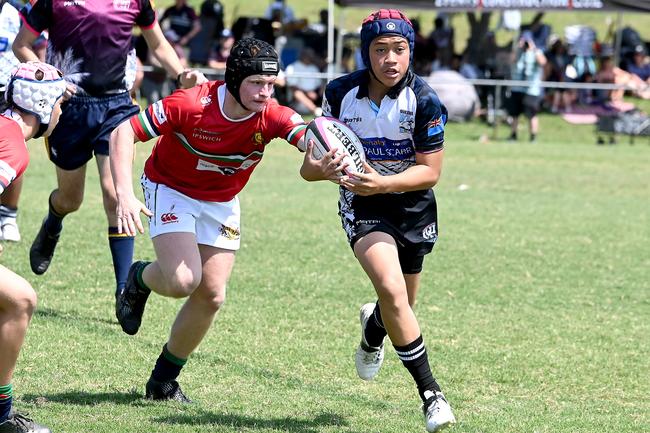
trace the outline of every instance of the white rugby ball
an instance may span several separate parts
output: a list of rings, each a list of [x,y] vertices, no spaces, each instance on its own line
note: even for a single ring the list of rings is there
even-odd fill
[[[336,155],[343,153],[345,155],[342,162],[349,165],[343,170],[343,174],[350,175],[354,172],[360,173],[364,172],[363,164],[366,160],[362,144],[354,132],[343,122],[335,118],[329,117],[317,117],[308,124],[307,131],[305,137],[306,143],[310,140],[314,141],[313,156],[317,159],[321,159],[323,155],[333,149],[337,149]]]

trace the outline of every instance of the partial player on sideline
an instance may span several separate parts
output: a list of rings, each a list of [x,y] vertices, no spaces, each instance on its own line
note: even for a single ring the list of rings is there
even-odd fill
[[[66,88],[66,83],[57,69],[47,64],[39,62],[30,62],[18,65],[17,69],[12,73],[6,89],[5,100],[0,103],[0,193],[25,171],[29,161],[26,139],[49,136],[58,122]],[[0,433],[50,433],[49,429],[12,410],[13,387],[11,381],[20,350],[23,344],[28,325],[36,307],[37,297],[35,292],[28,281],[0,264]]]
[[[118,232],[131,236],[144,231],[139,214],[149,216],[149,230],[156,254],[154,262],[137,261],[130,267],[126,288],[117,295],[116,314],[124,332],[132,335],[138,332],[147,300],[152,290],[162,296],[187,299],[175,319],[171,331],[146,385],[146,397],[150,399],[188,401],[176,380],[191,353],[196,349],[208,331],[217,312],[225,300],[226,287],[240,243],[240,208],[238,194],[246,184],[263,155],[265,147],[272,139],[279,137],[302,149],[306,125],[299,114],[271,99],[275,80],[280,69],[277,54],[270,44],[250,37],[234,44],[227,62],[225,81],[209,82],[191,89],[178,91],[152,105],[138,115],[123,123],[112,133],[110,144],[110,164],[117,194]],[[132,182],[132,164],[135,142],[148,140],[159,137],[146,163],[141,181],[146,205],[135,197]],[[323,171],[332,179],[337,178],[336,170]]]
[[[361,30],[361,53],[366,69],[339,78],[327,84],[322,113],[344,121],[360,138],[366,154],[365,173],[342,177],[341,182],[339,208],[342,224],[355,255],[370,279],[379,298],[378,302],[362,305],[360,313],[362,333],[355,361],[360,378],[371,381],[378,373],[384,359],[384,337],[388,335],[400,359],[415,381],[423,406],[426,428],[430,432],[437,431],[455,422],[451,409],[432,374],[420,328],[412,307],[419,287],[424,256],[432,250],[438,234],[436,201],[432,188],[438,181],[442,167],[444,134],[447,112],[435,93],[411,68],[414,44],[414,31],[411,23],[401,11],[382,8],[364,20]],[[306,153],[301,173],[306,180],[322,180],[323,161],[314,161],[311,143]]]

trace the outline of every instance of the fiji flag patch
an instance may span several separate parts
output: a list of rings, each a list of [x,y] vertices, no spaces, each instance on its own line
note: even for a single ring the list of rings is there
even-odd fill
[[[427,125],[427,135],[430,137],[444,132],[444,124],[446,119],[445,119],[444,115],[441,115],[441,116],[437,118],[430,121]]]

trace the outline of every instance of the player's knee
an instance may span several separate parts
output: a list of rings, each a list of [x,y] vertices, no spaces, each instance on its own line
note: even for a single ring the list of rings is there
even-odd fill
[[[186,297],[192,294],[200,284],[201,276],[189,269],[185,269],[181,270],[178,270],[174,275],[169,284],[169,288],[172,296],[180,298]]]
[[[204,305],[212,311],[216,313],[222,306],[225,302],[225,290],[218,290],[220,291],[210,293],[205,296],[203,300],[204,300]]]
[[[11,313],[19,316],[24,317],[28,320],[31,318],[36,308],[37,302],[37,296],[35,291],[27,281],[22,279],[13,287],[12,291],[11,304],[8,309]]]
[[[72,192],[64,194],[60,192],[57,195],[55,206],[55,210],[59,213],[64,215],[75,212],[80,209],[83,199],[83,191],[79,194],[76,192]]]
[[[400,284],[398,280],[391,283],[390,282],[386,282],[377,290],[381,300],[382,311],[386,309],[392,310],[394,314],[405,308],[410,308],[408,293],[403,283]]]

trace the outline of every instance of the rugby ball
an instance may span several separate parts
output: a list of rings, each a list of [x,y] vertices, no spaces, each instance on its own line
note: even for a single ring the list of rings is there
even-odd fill
[[[343,170],[343,174],[350,175],[354,172],[360,173],[364,173],[363,162],[366,161],[364,149],[359,139],[353,131],[343,122],[335,118],[329,117],[317,117],[308,124],[305,139],[307,141],[312,140],[314,144],[313,151],[314,158],[321,159],[323,155],[333,149],[337,149],[336,155],[343,153],[345,155],[342,161],[349,165]]]

